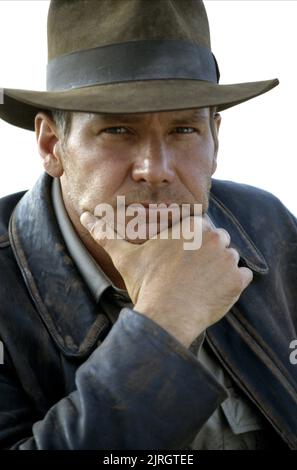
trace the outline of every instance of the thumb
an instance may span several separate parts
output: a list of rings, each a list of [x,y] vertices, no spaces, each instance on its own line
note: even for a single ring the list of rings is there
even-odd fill
[[[89,212],[87,211],[86,211],[81,214],[80,219],[81,224],[90,232],[93,230],[96,223],[98,219]]]

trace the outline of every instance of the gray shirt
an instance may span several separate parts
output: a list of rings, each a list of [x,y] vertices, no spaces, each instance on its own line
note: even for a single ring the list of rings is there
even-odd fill
[[[190,449],[200,450],[213,449],[228,449],[232,450],[247,449],[263,449],[270,445],[265,432],[266,424],[262,416],[253,403],[238,390],[227,373],[222,367],[207,343],[204,339],[205,334],[197,341],[192,343],[190,349],[204,365],[227,390],[230,395],[216,410],[209,418],[191,444]],[[77,234],[65,208],[59,178],[54,178],[52,188],[52,200],[57,221],[68,250],[80,273],[90,290],[96,302],[100,302],[106,314],[113,324],[116,321],[121,309],[125,307],[134,308],[127,291],[116,287],[88,251]]]

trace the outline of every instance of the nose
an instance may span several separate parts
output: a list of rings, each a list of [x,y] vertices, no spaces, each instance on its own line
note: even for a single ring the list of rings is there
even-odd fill
[[[162,186],[173,182],[175,174],[174,169],[174,165],[172,153],[171,153],[169,148],[163,143],[155,139],[153,139],[143,145],[139,151],[134,163],[132,173],[132,178],[137,182],[145,182],[152,186]]]

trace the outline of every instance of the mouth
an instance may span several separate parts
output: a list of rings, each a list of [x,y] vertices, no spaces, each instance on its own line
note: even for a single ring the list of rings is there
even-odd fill
[[[179,205],[175,203],[175,211],[173,205],[173,210],[169,207],[174,203],[162,202],[155,202],[143,201],[141,202],[135,202],[125,206],[126,214],[128,213],[128,209],[131,209],[128,217],[133,217],[132,213],[134,210],[138,212],[140,217],[138,221],[139,226],[146,225],[146,226],[155,227],[157,234],[157,232],[166,228],[170,228],[173,224],[178,222],[181,220],[182,216]],[[141,218],[143,216],[145,218]]]
[[[131,206],[134,207],[138,206],[136,207],[142,206],[146,208],[147,209],[157,209],[159,205],[161,205],[163,206],[159,209],[168,208],[171,204],[175,204],[176,206],[176,203],[158,202],[135,202],[125,206],[127,207]],[[180,205],[178,204],[177,204],[178,206]],[[167,207],[164,207],[165,206]]]

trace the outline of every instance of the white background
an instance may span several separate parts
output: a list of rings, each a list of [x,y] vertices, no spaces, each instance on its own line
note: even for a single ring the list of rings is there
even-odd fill
[[[257,186],[274,193],[297,216],[296,149],[296,127],[295,107],[297,96],[296,58],[297,38],[297,1],[273,0],[206,0],[206,6],[211,28],[212,48],[221,69],[221,83],[235,83],[279,77],[280,86],[262,96],[223,112],[220,139],[220,149],[216,178],[232,180]],[[44,0],[0,0],[0,87],[45,90],[45,75],[47,58],[46,19],[49,2]],[[40,157],[37,151],[35,133],[9,125],[0,119],[0,196],[10,193],[30,188],[43,170]]]

